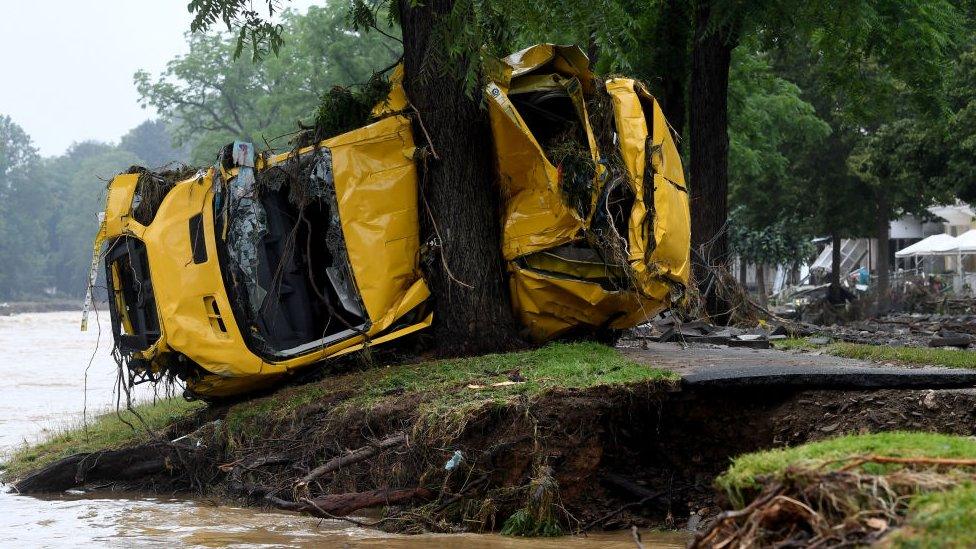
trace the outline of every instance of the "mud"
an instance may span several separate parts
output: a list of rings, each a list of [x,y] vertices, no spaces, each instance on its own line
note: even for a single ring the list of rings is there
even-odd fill
[[[190,446],[164,452],[166,459],[150,459],[146,447],[92,457],[101,466],[78,469],[79,460],[62,462],[17,486],[23,490],[62,490],[69,485],[113,485],[116,490],[157,490],[185,492],[263,506],[291,508],[309,498],[366,497],[384,490],[424,490],[430,496],[387,507],[380,528],[406,533],[498,530],[534,496],[530,486],[553,485],[552,511],[564,531],[623,528],[632,525],[682,529],[714,514],[722,504],[711,483],[736,455],[761,449],[799,444],[842,434],[910,429],[972,435],[976,424],[976,392],[969,390],[892,390],[830,391],[789,388],[740,388],[733,391],[646,383],[630,386],[551,391],[529,401],[501,404],[491,403],[454,418],[433,419],[420,415],[425,400],[420,394],[393,395],[375,404],[369,411],[344,404],[349,394],[337,393],[290,413],[255,416],[236,433],[229,431],[226,421],[215,422],[225,411],[215,407],[190,424],[173,428],[167,438],[192,433]],[[408,433],[408,442],[341,468],[308,484],[306,493],[297,489],[297,480],[326,461],[396,433]],[[110,461],[124,459],[128,478],[120,481]],[[462,455],[458,466],[449,472],[445,466],[458,450]],[[143,454],[146,467],[140,471],[132,458]],[[303,509],[316,515],[314,505]]]

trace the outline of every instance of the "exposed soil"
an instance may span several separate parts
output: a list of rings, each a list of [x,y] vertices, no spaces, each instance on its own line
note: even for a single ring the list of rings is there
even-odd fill
[[[117,488],[190,491],[325,515],[353,513],[362,508],[390,502],[382,528],[408,532],[499,529],[506,519],[544,495],[562,529],[619,528],[629,525],[682,527],[717,512],[721,503],[711,483],[736,455],[761,449],[802,443],[845,433],[908,429],[970,435],[976,432],[976,392],[969,390],[818,391],[768,388],[725,390],[684,388],[658,382],[626,386],[550,391],[528,401],[484,405],[460,418],[432,421],[417,412],[425,398],[418,394],[391,395],[368,410],[343,405],[350,395],[340,392],[283,416],[256,416],[241,434],[228,432],[228,421],[216,422],[227,410],[212,408],[188,424],[173,427],[167,438],[193,433],[178,442],[65,459],[16,485],[22,491],[56,491],[80,485],[114,484]],[[369,456],[301,484],[300,479],[317,467],[356,450]],[[406,442],[371,450],[370,444],[406,433]],[[445,467],[458,450],[462,456],[452,471]]]

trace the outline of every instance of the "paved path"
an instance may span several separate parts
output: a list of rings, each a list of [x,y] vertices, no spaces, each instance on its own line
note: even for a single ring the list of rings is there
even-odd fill
[[[924,388],[935,389],[976,387],[976,370],[970,370],[933,367],[907,367],[886,365],[822,354],[792,352],[767,349],[728,348],[709,345],[648,342],[644,349],[640,342],[621,341],[621,352],[649,365],[673,370],[681,374],[685,386],[702,388],[784,386],[801,388],[834,389]]]

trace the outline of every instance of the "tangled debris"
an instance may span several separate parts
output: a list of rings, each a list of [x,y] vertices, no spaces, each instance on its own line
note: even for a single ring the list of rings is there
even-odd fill
[[[199,172],[199,168],[181,164],[177,164],[157,170],[152,170],[139,166],[132,166],[123,173],[130,174],[139,174],[136,190],[133,200],[132,217],[143,225],[149,225],[153,220],[163,199],[177,182],[190,178]]]
[[[921,493],[940,492],[976,478],[971,472],[964,472],[958,467],[976,467],[976,459],[899,458],[873,455],[850,458],[849,463],[834,471],[804,468],[790,468],[777,480],[765,479],[762,491],[745,507],[719,514],[706,529],[697,535],[690,547],[707,547],[862,546],[877,542],[892,530],[904,523],[912,497]],[[897,464],[901,467],[890,472],[868,473],[857,469],[866,463],[879,464]]]
[[[335,86],[322,95],[315,116],[313,128],[299,139],[300,145],[310,145],[366,125],[370,120],[374,107],[386,101],[392,87],[390,81],[383,74],[375,73],[364,85],[353,87]]]
[[[853,343],[905,347],[969,347],[976,337],[976,315],[968,314],[953,315],[935,314],[913,314],[901,313],[842,324],[816,327],[818,332],[833,339]]]

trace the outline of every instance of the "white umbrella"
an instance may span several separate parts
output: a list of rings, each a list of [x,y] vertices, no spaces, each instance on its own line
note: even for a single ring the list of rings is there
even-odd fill
[[[930,236],[895,253],[895,256],[899,258],[917,256],[946,255],[955,255],[958,251],[956,238],[946,234],[939,234]]]
[[[962,254],[971,254],[976,253],[976,229],[972,229],[955,238],[958,250]]]

